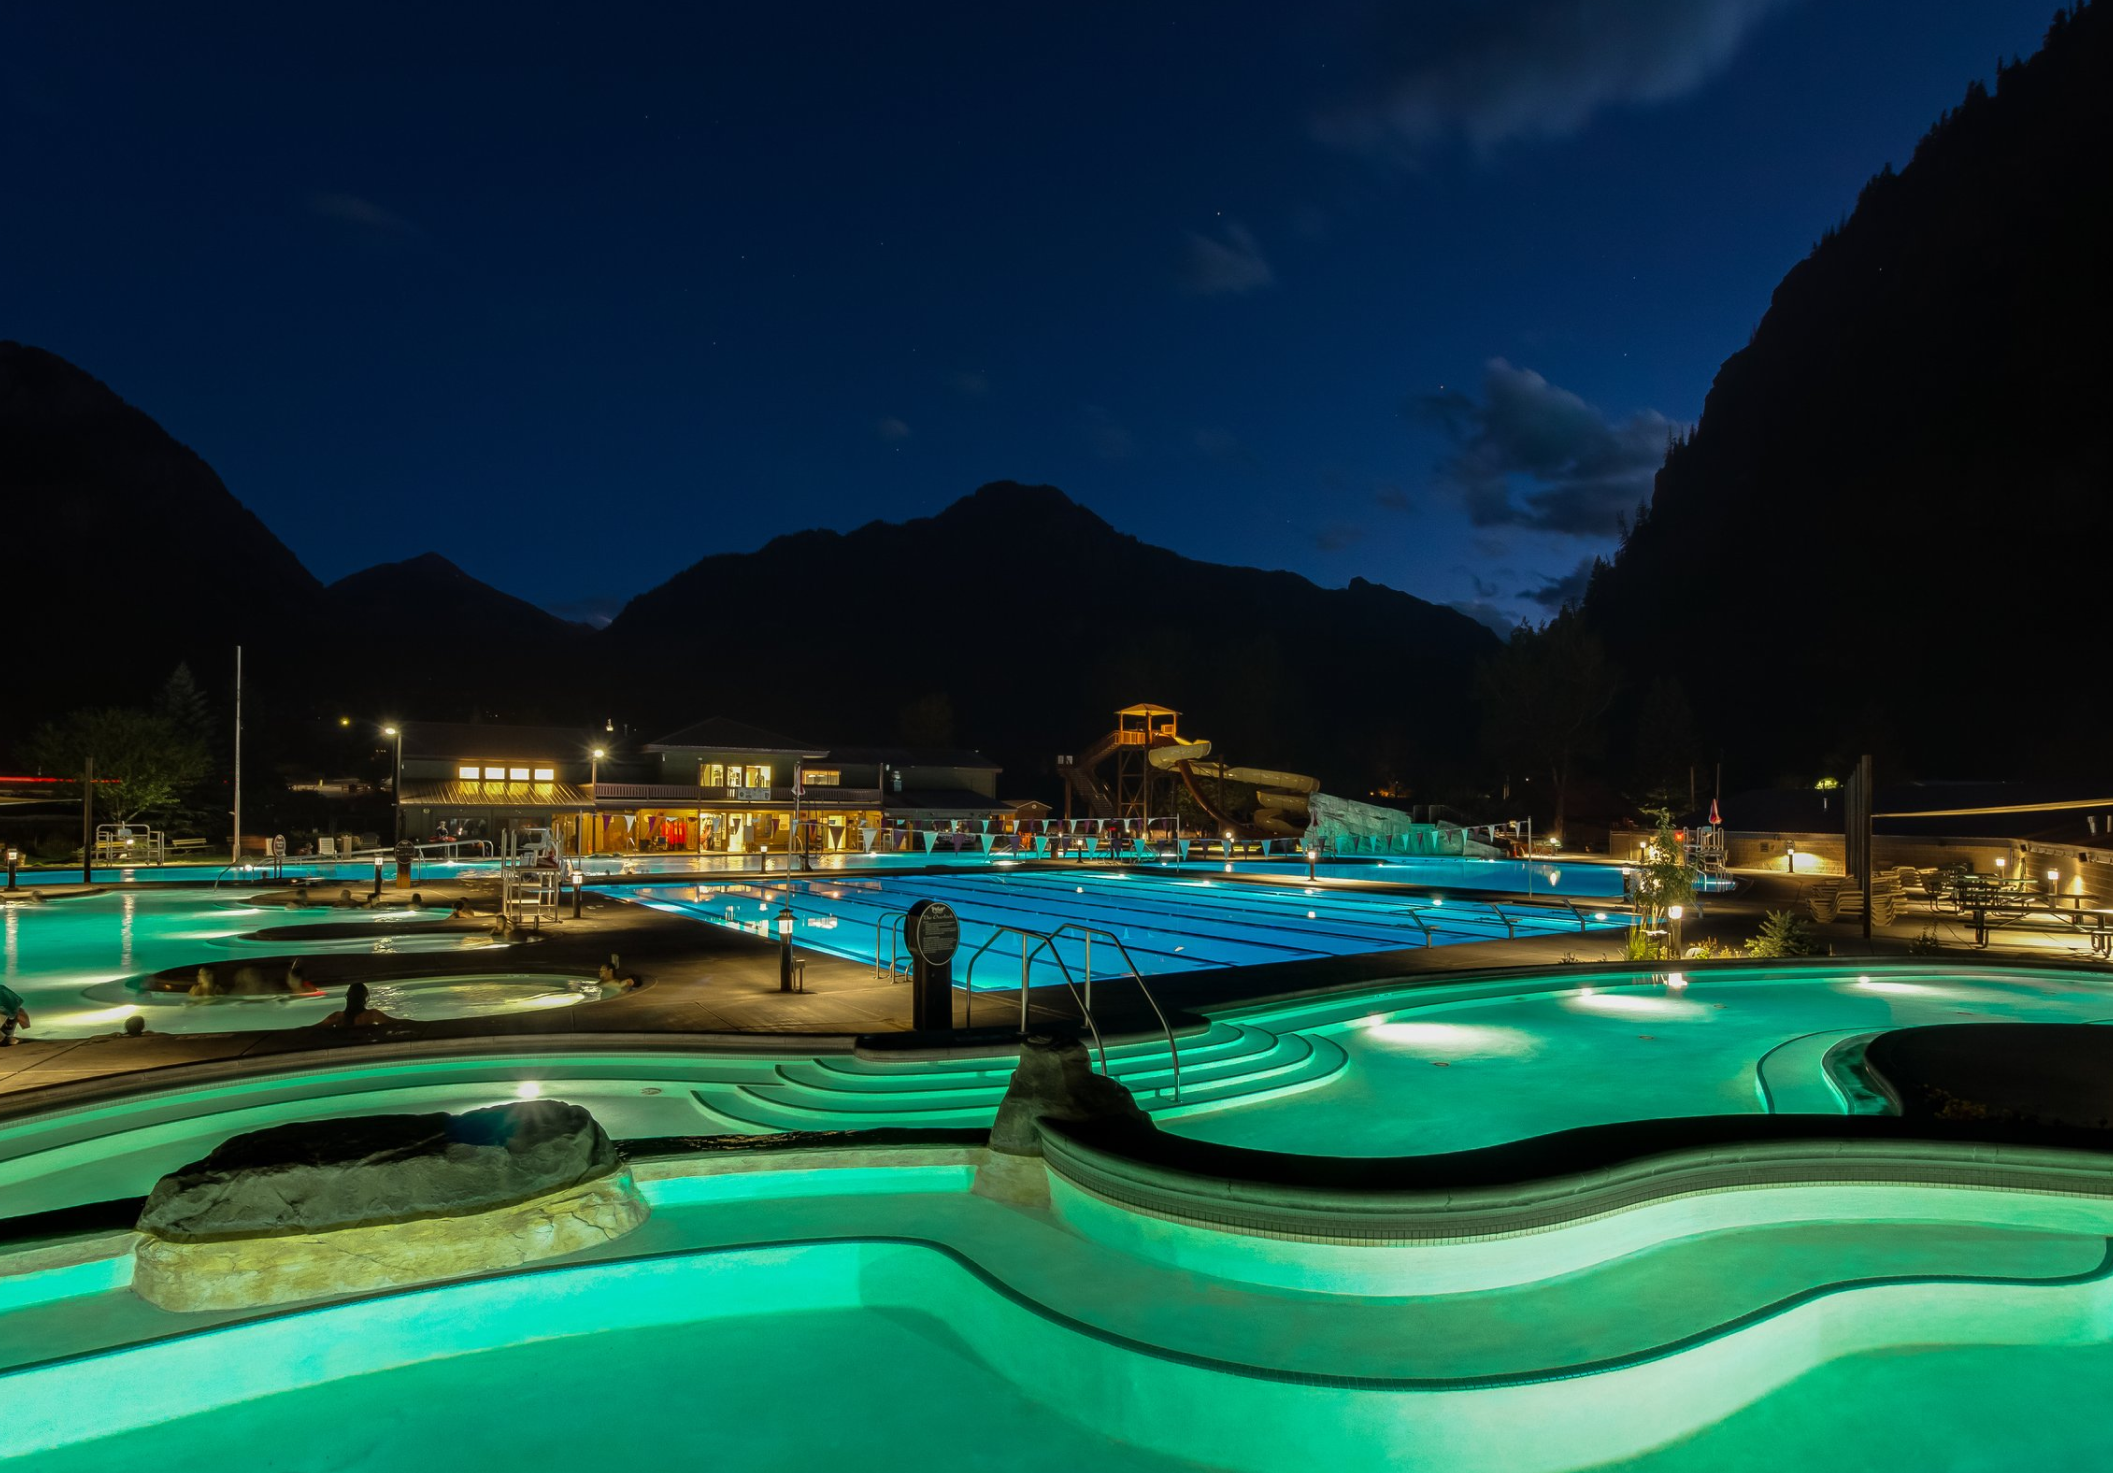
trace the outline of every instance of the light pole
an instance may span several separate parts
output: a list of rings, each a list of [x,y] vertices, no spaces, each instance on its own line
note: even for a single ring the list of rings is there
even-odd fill
[[[605,748],[597,746],[591,749],[590,760],[590,795],[595,801],[594,816],[596,820],[595,841],[594,849],[599,850],[601,838],[600,819],[597,796],[594,791],[598,784],[598,763],[608,754]]]
[[[385,724],[382,729],[384,735],[394,739],[394,773],[392,781],[392,794],[395,804],[395,843],[399,845],[403,842],[403,800],[401,792],[403,736],[400,727],[394,724]]]
[[[792,992],[792,940],[796,918],[788,905],[783,905],[775,918],[776,927],[780,945],[780,968],[779,991],[785,993]]]

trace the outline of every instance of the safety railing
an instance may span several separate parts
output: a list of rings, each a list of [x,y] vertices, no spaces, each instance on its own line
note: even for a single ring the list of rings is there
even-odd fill
[[[1169,1022],[1123,942],[1111,930],[1068,921],[1051,934],[1051,948],[1054,955],[1056,937],[1072,933],[1083,938],[1085,982],[1083,1006],[1090,1020],[1093,980],[1092,945],[1095,937],[1101,937],[1114,944],[1122,957],[1129,979],[1135,983],[1160,1023],[1166,1040],[1171,1061],[1174,1099],[1178,1103],[1181,1096],[1181,1070],[1178,1047]]]
[[[1079,1005],[1082,1019],[1088,1027],[1103,1076],[1108,1074],[1104,1045],[1096,1023],[1066,964],[1054,945],[1051,935],[1012,926],[998,926],[970,958],[963,984],[966,994],[966,1024],[973,1027],[974,977],[977,964],[1001,936],[1009,934],[1020,937],[1019,1032],[1028,1031],[1030,972],[1033,958],[1046,949],[1063,975],[1065,985]]]
[[[886,913],[875,920],[874,961],[876,979],[884,978],[892,983],[909,980],[909,973],[902,965],[902,959],[908,948],[906,934],[907,912],[898,911]],[[883,964],[881,951],[883,939],[887,947],[887,960]]]

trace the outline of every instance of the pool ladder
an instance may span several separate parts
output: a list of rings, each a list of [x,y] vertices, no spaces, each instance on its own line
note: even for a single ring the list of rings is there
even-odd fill
[[[977,964],[1000,937],[1009,934],[1020,938],[1020,961],[1018,1030],[1028,1032],[1030,975],[1032,960],[1046,950],[1056,964],[1088,1028],[1103,1076],[1109,1076],[1104,1042],[1091,1008],[1091,991],[1093,982],[1092,945],[1096,936],[1113,944],[1121,955],[1128,979],[1135,983],[1159,1022],[1170,1055],[1174,1101],[1181,1099],[1181,1069],[1179,1051],[1171,1026],[1121,939],[1109,930],[1069,921],[1048,933],[1007,925],[997,926],[971,957],[962,984],[966,994],[966,1023],[973,1027],[974,975]],[[1058,947],[1058,940],[1068,934],[1083,941],[1085,978],[1083,991],[1074,978]]]

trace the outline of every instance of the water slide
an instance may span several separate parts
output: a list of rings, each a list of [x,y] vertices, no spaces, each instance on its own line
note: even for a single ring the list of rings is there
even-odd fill
[[[1088,817],[1104,819],[1116,817],[1115,803],[1107,788],[1097,775],[1098,768],[1116,749],[1120,742],[1120,732],[1112,731],[1077,754],[1073,762],[1060,768],[1066,783],[1082,800]]]
[[[1212,749],[1209,741],[1191,741],[1152,748],[1146,755],[1154,768],[1179,774],[1191,796],[1218,826],[1249,838],[1295,837],[1303,832],[1309,796],[1319,790],[1319,780],[1303,774],[1205,761]],[[1237,783],[1257,789],[1257,809],[1252,822],[1241,822],[1220,811],[1199,779]]]

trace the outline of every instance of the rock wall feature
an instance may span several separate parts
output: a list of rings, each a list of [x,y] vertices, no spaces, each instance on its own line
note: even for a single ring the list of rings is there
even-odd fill
[[[1093,1071],[1088,1048],[1079,1039],[1030,1034],[1021,1041],[1019,1060],[993,1124],[989,1146],[995,1154],[1040,1157],[1043,1153],[1040,1123],[1045,1120],[1080,1122],[1119,1119],[1150,1127],[1151,1121],[1123,1084]]]
[[[1307,846],[1338,854],[1493,857],[1501,852],[1467,837],[1456,824],[1416,822],[1399,810],[1317,792],[1308,801],[1310,818],[1305,833]]]
[[[645,1221],[647,1208],[608,1137],[585,1109],[561,1101],[515,1102],[462,1115],[429,1114],[302,1122],[238,1136],[156,1184],[140,1216],[133,1288],[152,1303],[174,1310],[238,1308],[391,1287],[506,1268],[610,1242]]]

